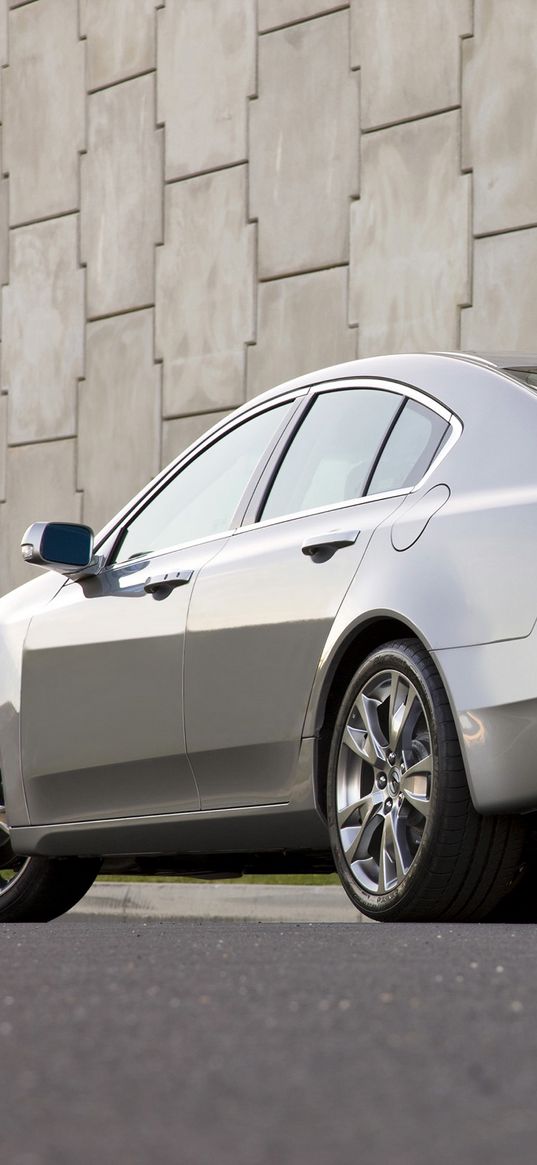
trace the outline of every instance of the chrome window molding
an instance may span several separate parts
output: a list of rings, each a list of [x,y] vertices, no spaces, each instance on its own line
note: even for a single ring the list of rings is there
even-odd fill
[[[444,420],[449,421],[453,414],[444,406],[434,398],[424,392],[402,382],[383,378],[368,377],[354,377],[311,386],[309,395],[317,395],[323,392],[339,390],[349,388],[369,388],[391,392],[397,395],[402,395],[419,403],[441,416]]]
[[[279,523],[339,510],[372,501],[404,496],[419,491],[435,471],[459,438],[463,430],[462,422],[455,414],[422,391],[400,382],[379,378],[363,377],[354,377],[311,386],[307,397],[317,396],[322,393],[346,389],[365,388],[391,392],[395,395],[412,400],[435,413],[451,426],[451,432],[435,456],[426,472],[415,485],[388,492],[364,495],[324,506],[306,510],[297,511],[263,520],[263,518],[246,522],[232,533],[272,526]],[[254,510],[258,512],[265,501],[279,469],[279,464],[272,475],[273,468],[269,462],[258,490],[249,503],[246,516]],[[289,442],[290,443],[300,425],[302,414],[299,414]],[[280,465],[285,457],[286,449],[281,458]]]
[[[206,434],[181,454],[138,496],[101,543],[105,548],[103,556],[105,560],[103,568],[119,572],[170,554],[229,537],[239,533],[272,526],[279,523],[339,510],[377,500],[401,497],[420,490],[450,451],[462,433],[463,425],[459,418],[434,399],[423,392],[403,383],[381,378],[355,377],[307,386],[292,392],[284,392],[262,402],[256,407],[243,406],[244,412],[227,417],[213,430]],[[413,400],[434,412],[451,425],[452,431],[433,460],[427,471],[416,485],[398,490],[362,496],[325,506],[240,524],[240,516],[246,517],[254,504],[257,509],[260,503],[257,494],[264,498],[263,479],[269,474],[280,444],[285,438],[289,445],[300,425],[304,409],[299,407],[299,402],[326,392],[346,389],[371,388],[392,393]],[[204,537],[148,553],[140,558],[120,563],[110,561],[123,533],[124,526],[144,508],[173,477],[217,440],[254,416],[278,406],[294,400],[297,404],[271,445],[261,469],[256,468],[254,485],[249,482],[230,528]]]

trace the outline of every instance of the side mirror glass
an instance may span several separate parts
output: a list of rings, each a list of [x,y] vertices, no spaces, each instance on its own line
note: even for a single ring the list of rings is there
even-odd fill
[[[67,575],[77,575],[91,564],[93,556],[93,531],[85,525],[52,522],[48,523],[38,522],[30,526],[23,537],[21,545],[22,555],[27,562],[56,570]]]

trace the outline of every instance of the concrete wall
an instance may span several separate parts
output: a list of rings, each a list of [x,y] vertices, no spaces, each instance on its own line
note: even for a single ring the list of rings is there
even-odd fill
[[[1,374],[0,417],[0,591],[30,577],[18,554],[21,534],[30,519],[83,518],[97,528],[157,470],[217,417],[268,386],[320,365],[387,350],[472,347],[535,349],[537,302],[537,4],[532,0],[83,0],[0,0],[2,178],[0,184]]]

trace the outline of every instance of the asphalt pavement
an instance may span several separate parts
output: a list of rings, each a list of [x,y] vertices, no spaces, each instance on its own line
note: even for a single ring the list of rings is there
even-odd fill
[[[213,1165],[330,1165],[353,1162],[397,1165],[534,1164],[537,1151],[537,994],[535,990],[537,926],[431,925],[276,924],[223,921],[138,921],[78,915],[44,926],[1,927],[0,1052],[0,1103],[3,1160],[12,1165]]]

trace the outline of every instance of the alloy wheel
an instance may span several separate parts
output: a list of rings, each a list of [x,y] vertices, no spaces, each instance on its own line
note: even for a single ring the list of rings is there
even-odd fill
[[[6,807],[3,803],[2,787],[0,782],[0,896],[10,889],[21,876],[30,859],[26,857],[17,856],[13,852],[10,839],[10,833],[7,821]]]
[[[396,889],[408,874],[421,845],[430,811],[433,776],[432,737],[424,702],[411,680],[400,671],[391,669],[379,672],[367,681],[354,700],[340,743],[336,774],[336,797],[337,825],[345,859],[358,885],[369,894],[383,895]]]

